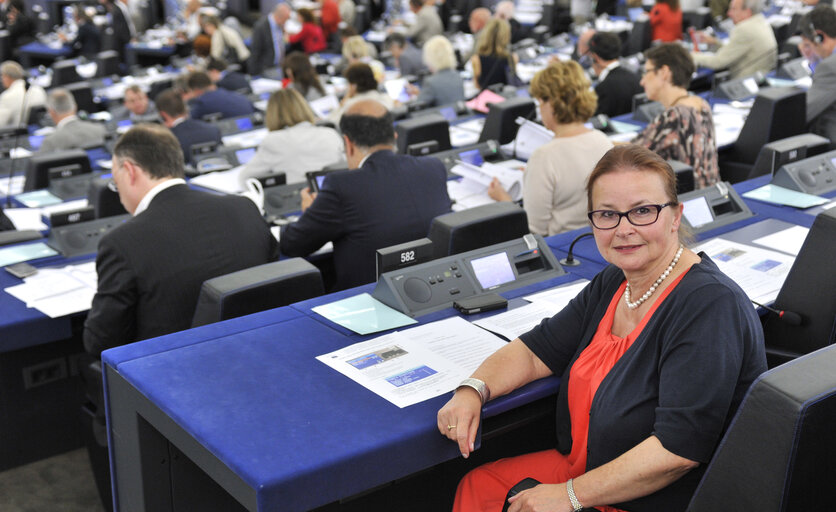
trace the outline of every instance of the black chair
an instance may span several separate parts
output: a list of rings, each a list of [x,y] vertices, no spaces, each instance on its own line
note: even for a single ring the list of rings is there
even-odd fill
[[[713,457],[687,509],[692,512],[757,510],[762,511],[797,511],[830,510],[836,497],[836,438],[833,434],[836,419],[836,347],[830,346],[764,373],[753,383]]]
[[[52,71],[52,80],[51,87],[62,86],[68,84],[79,82],[83,80],[77,71],[75,62],[71,60],[56,61],[51,67]]]
[[[203,283],[192,322],[192,328],[282,306],[322,295],[324,290],[319,270],[302,258],[293,258],[257,266],[208,280]]]
[[[767,88],[761,90],[756,97],[754,104],[731,151],[720,155],[720,172],[722,180],[735,183],[745,180],[751,172],[761,148],[768,143],[806,132],[806,91],[792,88]]]
[[[78,110],[90,113],[98,112],[103,108],[101,104],[95,101],[91,84],[85,81],[86,82],[78,82],[70,84],[65,87],[74,97]]]
[[[519,126],[516,122],[518,116],[529,120],[533,117],[536,110],[535,102],[531,98],[516,97],[497,103],[488,104],[489,110],[481,133],[478,142],[484,142],[490,140],[495,140],[502,144],[507,144],[515,139]]]
[[[693,167],[677,160],[668,160],[668,162],[671,166],[675,174],[677,194],[681,194],[695,190],[695,183]]]
[[[431,114],[400,121],[395,125],[396,139],[398,153],[407,154],[410,147],[419,144],[430,141],[436,141],[438,144],[438,151],[448,150],[452,148],[449,135],[449,122],[440,114]]]
[[[120,201],[118,193],[111,190],[108,186],[108,181],[101,179],[91,180],[88,196],[88,202],[94,209],[95,218],[101,218],[127,214],[128,213]]]
[[[828,151],[830,144],[830,140],[818,135],[807,133],[771,142],[763,146],[760,150],[754,165],[746,179],[750,179],[767,174],[772,174],[785,164],[811,157]]]
[[[622,45],[622,56],[627,56],[640,53],[649,48],[651,44],[652,30],[649,20],[635,20],[626,42]]]
[[[524,236],[529,233],[526,211],[513,202],[498,202],[461,211],[441,215],[432,220],[428,236],[433,244],[434,259],[492,245]]]
[[[771,367],[826,346],[833,344],[836,339],[834,328],[836,322],[836,274],[833,270],[832,258],[836,251],[836,212],[832,209],[818,214],[773,305],[773,309],[793,312],[801,317],[800,325],[793,325],[784,318],[771,313],[764,319],[764,332],[768,362]]]
[[[121,75],[120,62],[121,60],[118,53],[114,50],[107,50],[98,53],[96,57],[97,67],[96,77],[105,77],[115,75]]]

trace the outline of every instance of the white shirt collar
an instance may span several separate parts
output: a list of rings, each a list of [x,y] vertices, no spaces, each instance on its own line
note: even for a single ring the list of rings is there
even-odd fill
[[[610,71],[614,69],[620,65],[620,61],[616,60],[612,62],[602,70],[598,78],[598,82],[603,82],[608,75]]]
[[[172,124],[171,128],[173,128],[177,126],[183,122],[187,119],[187,115],[183,115],[183,116],[176,119],[172,122]]]
[[[181,178],[171,178],[158,184],[146,193],[139,203],[133,215],[136,216],[140,214],[148,208],[153,198],[162,191],[176,185],[186,184],[185,180]]]
[[[66,117],[59,121],[56,125],[56,130],[61,128],[70,122],[74,120],[78,119],[76,115],[71,115],[67,117]]]

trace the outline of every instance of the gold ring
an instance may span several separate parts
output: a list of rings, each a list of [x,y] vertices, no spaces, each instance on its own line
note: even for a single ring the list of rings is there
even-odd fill
[[[448,425],[447,427],[448,431],[453,429],[456,428],[456,425]]]

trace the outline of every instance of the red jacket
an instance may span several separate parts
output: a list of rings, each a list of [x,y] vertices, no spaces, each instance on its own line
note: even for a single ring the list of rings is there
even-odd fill
[[[326,38],[332,34],[337,32],[339,24],[341,20],[338,5],[334,0],[323,0],[321,10],[321,25]]]
[[[681,40],[683,31],[682,24],[682,9],[672,11],[668,4],[657,2],[652,9],[649,16],[652,29],[652,41],[660,40],[664,42],[669,42]]]
[[[300,32],[289,37],[290,43],[302,43],[303,50],[308,54],[322,51],[326,49],[326,40],[321,27],[312,23],[304,23]]]

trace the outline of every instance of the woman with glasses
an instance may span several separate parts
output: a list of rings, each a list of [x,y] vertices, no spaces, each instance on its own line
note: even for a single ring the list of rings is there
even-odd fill
[[[509,489],[528,477],[541,483],[510,498],[509,512],[544,510],[560,512],[592,508],[602,511],[684,511],[717,445],[751,382],[766,369],[762,329],[757,315],[743,291],[717,268],[706,253],[695,253],[683,246],[681,227],[683,205],[677,201],[675,175],[664,159],[640,146],[622,145],[607,152],[590,175],[587,187],[588,214],[598,249],[609,264],[562,311],[493,354],[456,390],[451,400],[438,412],[437,423],[441,434],[456,442],[465,458],[472,452],[484,401],[509,393],[531,381],[551,375],[562,376],[556,406],[557,447],[490,463],[469,472],[459,484],[454,510],[501,511]]]
[[[597,108],[597,97],[579,64],[573,61],[553,63],[536,74],[531,82],[530,93],[537,101],[544,126],[555,134],[553,139],[533,152],[527,163],[523,184],[523,204],[528,217],[529,228],[532,233],[548,236],[585,226],[587,221],[583,191],[586,180],[597,162],[613,145],[604,133],[584,126]],[[511,201],[511,197],[495,178],[489,188],[488,193],[494,199],[500,201]]]
[[[677,43],[668,43],[645,51],[646,60],[641,83],[648,98],[661,103],[666,109],[653,119],[632,142],[649,148],[667,160],[678,160],[693,167],[695,188],[709,187],[720,180],[714,125],[710,105],[700,97],[688,93],[688,88],[695,66],[689,52]]]

